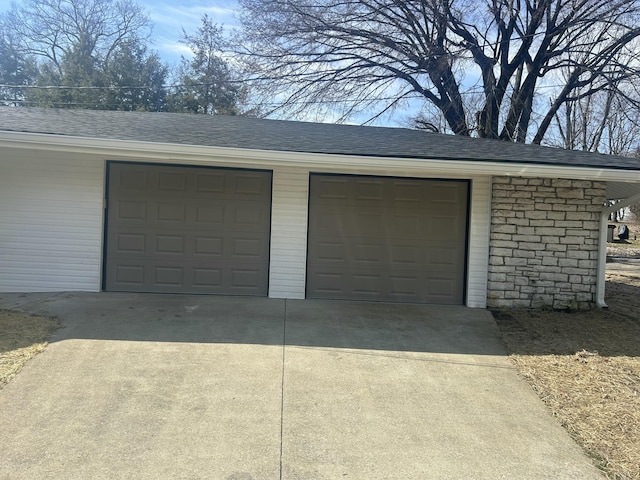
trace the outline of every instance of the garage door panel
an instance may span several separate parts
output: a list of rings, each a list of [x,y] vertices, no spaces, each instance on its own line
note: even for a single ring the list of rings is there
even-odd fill
[[[366,201],[375,200],[382,201],[384,198],[385,183],[380,180],[371,180],[367,181],[363,180],[355,184],[355,189],[354,194],[356,200],[368,200]]]
[[[396,202],[409,202],[413,204],[421,201],[423,196],[422,191],[418,182],[407,182],[397,181],[393,186],[393,195],[392,199]]]
[[[184,223],[186,219],[186,206],[184,205],[168,203],[161,203],[157,205],[156,213],[157,215],[156,217],[157,221],[161,224],[164,222],[179,222]]]
[[[316,245],[316,253],[315,257],[318,262],[326,261],[333,262],[338,262],[342,261],[345,257],[345,247],[344,243],[338,242],[325,242],[319,241]]]
[[[264,212],[255,209],[255,205],[248,204],[246,205],[238,205],[233,207],[231,217],[235,225],[241,225],[245,227],[250,226],[258,228],[261,226],[264,219]]]
[[[244,175],[244,176],[235,178],[235,193],[254,195],[264,195],[264,186],[263,177],[259,176]]]
[[[224,239],[220,236],[194,236],[194,255],[209,255],[221,256],[223,251],[223,245]]]
[[[119,202],[116,210],[118,219],[124,221],[145,221],[147,218],[147,203],[140,201],[123,201]]]
[[[136,191],[148,188],[149,180],[149,174],[146,170],[135,168],[137,169],[132,169],[127,172],[120,172],[116,175],[112,177],[112,183],[116,181],[116,187],[120,190],[132,190]]]
[[[321,199],[344,199],[348,198],[349,186],[347,179],[343,177],[326,177],[322,178],[318,178],[316,182],[316,195]]]
[[[419,214],[407,215],[398,214],[391,217],[393,235],[398,237],[417,236],[428,227],[425,225],[421,225],[422,220]]]
[[[187,174],[180,172],[180,173],[168,171],[159,171],[158,174],[158,191],[162,192],[165,191],[180,191],[185,192],[187,189]]]
[[[416,282],[417,278],[414,276],[390,275],[390,289],[389,294],[397,299],[397,298],[402,297],[414,299],[414,300],[418,298],[419,293],[416,287]]]
[[[316,274],[308,287],[313,290],[317,296],[339,299],[357,300],[380,301],[381,297],[386,301],[421,303],[440,303],[447,304],[451,302],[451,297],[459,296],[459,278],[443,272],[441,276],[434,272],[438,278],[433,278],[429,275],[422,275],[414,271],[399,271],[390,276],[389,269],[377,272],[338,274],[329,271]]]
[[[115,277],[115,284],[126,286],[132,286],[138,288],[142,287],[144,284],[144,265],[137,263],[134,265],[121,264],[114,267],[113,277]]]
[[[329,206],[323,205],[323,211],[310,221],[310,228],[314,228],[318,233],[329,232],[349,232],[349,236],[356,235],[377,238],[384,240],[390,236],[398,238],[405,238],[409,236],[424,239],[427,234],[435,229],[441,231],[448,228],[448,232],[442,234],[448,238],[455,238],[460,229],[459,215],[445,215],[438,217],[427,217],[421,212],[408,212],[406,208],[391,209],[387,207],[374,208],[369,205],[365,207],[359,207],[352,204]],[[357,212],[350,212],[351,208]]]
[[[263,295],[263,291],[267,286],[267,282],[262,273],[267,265],[259,265],[249,262],[243,264],[218,263],[212,267],[204,266],[200,263],[173,261],[166,260],[160,265],[152,259],[133,259],[121,261],[119,265],[107,268],[114,270],[106,273],[111,275],[115,291],[126,291],[172,293],[184,293],[183,289],[188,289],[188,293],[209,293],[255,295]]]
[[[157,235],[156,238],[155,253],[185,254],[185,237],[181,235]]]
[[[196,225],[201,224],[223,224],[225,216],[224,214],[225,210],[223,205],[206,205],[208,206],[197,205],[195,208],[195,215],[194,222]]]
[[[413,245],[391,245],[389,251],[390,256],[389,261],[395,265],[401,265],[406,264],[413,265],[420,262],[421,258],[424,254],[424,251]]]
[[[442,266],[451,267],[455,266],[460,267],[461,261],[459,256],[459,252],[462,246],[456,249],[449,246],[442,248],[431,247],[426,253],[427,263],[432,269],[438,266]]]
[[[463,303],[466,253],[467,200],[468,182],[354,176],[336,177],[313,174],[310,183],[309,238],[307,272],[307,293],[308,297],[457,304]]]
[[[109,225],[117,227],[122,226],[133,228],[137,225],[145,229],[179,228],[188,231],[213,230],[227,231],[231,229],[235,231],[264,232],[264,227],[269,224],[270,214],[268,206],[256,205],[244,205],[221,208],[214,206],[177,205],[168,203],[151,205],[141,202],[118,202],[114,204],[115,214],[109,214]]]
[[[128,233],[118,233],[116,240],[116,245],[115,247],[118,252],[124,253],[128,253],[139,254],[144,253],[145,249],[146,235],[142,234]]]
[[[126,172],[110,175],[110,187],[120,192],[120,198],[141,199],[149,199],[153,201],[160,201],[172,192],[182,192],[182,198],[196,200],[209,198],[213,195],[217,198],[255,201],[259,197],[270,197],[271,183],[270,175],[264,176],[270,172],[246,171],[238,175],[239,170],[223,169],[213,173],[205,172],[206,168],[195,169],[191,167],[163,167],[147,165],[143,165]],[[150,172],[148,168],[157,168]]]
[[[432,224],[437,227],[438,230],[443,238],[458,239],[460,235],[464,235],[466,227],[466,225],[460,222],[460,215],[442,215],[438,216],[434,216],[432,220]]]
[[[207,194],[212,193],[224,193],[224,181],[225,177],[223,173],[200,173],[195,176],[196,180],[195,191],[198,192],[203,192]]]
[[[180,266],[169,267],[165,266],[160,267],[155,265],[152,269],[154,275],[153,284],[161,288],[164,287],[174,287],[181,288],[184,284],[184,267]]]
[[[267,172],[145,165],[111,164],[110,168],[109,207],[107,218],[107,248],[105,274],[105,289],[110,290],[185,293],[210,293],[266,295],[268,278],[271,173]]]
[[[349,256],[353,258],[353,264],[365,264],[369,265],[373,264],[375,265],[380,264],[386,253],[384,247],[380,245],[363,243],[356,243],[352,248]]]
[[[355,263],[360,260],[381,260],[385,262],[391,262],[413,264],[435,264],[458,265],[463,264],[464,260],[459,254],[466,246],[462,243],[451,243],[446,241],[434,242],[426,242],[422,245],[417,245],[413,242],[408,242],[404,239],[389,238],[388,243],[372,243],[371,239],[364,237],[332,237],[329,241],[318,240],[314,249],[314,258],[309,260],[310,264],[321,265],[323,261],[342,262],[348,265]]]
[[[141,228],[135,228],[126,233],[115,232],[109,236],[109,241],[112,245],[110,251],[123,257],[133,257],[164,258],[190,256],[204,258],[208,256],[214,256],[226,259],[249,257],[263,260],[268,254],[268,236],[251,232],[239,232],[233,236],[221,234],[216,236],[214,231],[205,237],[191,232],[184,234],[176,234],[171,230],[166,230],[162,233],[136,233]]]
[[[462,193],[454,184],[449,184],[441,183],[443,184],[430,186],[429,197],[430,201],[434,203],[445,204],[447,203],[452,205],[452,208],[456,208],[460,205]]]
[[[261,253],[261,239],[251,238],[233,238],[233,257],[259,257]]]
[[[193,286],[197,288],[205,288],[222,289],[222,269],[218,268],[209,268],[195,267],[193,270]]]
[[[246,289],[250,291],[254,289],[255,285],[259,282],[258,275],[259,277],[259,271],[252,269],[245,269],[235,268],[231,270],[232,274],[231,278],[232,282],[231,285],[233,289],[239,290]]]
[[[308,291],[313,292],[318,296],[329,295],[333,298],[342,298],[346,290],[346,283],[344,280],[345,275],[341,273],[336,273],[332,270],[326,271],[322,271],[322,269],[318,269],[312,277],[308,278],[308,283],[307,287]]]

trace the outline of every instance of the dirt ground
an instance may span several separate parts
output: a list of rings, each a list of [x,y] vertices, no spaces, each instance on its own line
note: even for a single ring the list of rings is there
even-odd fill
[[[607,270],[606,299],[609,309],[570,313],[564,312],[499,311],[493,312],[513,361],[519,372],[531,385],[558,420],[584,449],[609,479],[640,480],[640,241],[635,241],[632,236],[629,242],[609,244],[608,254],[612,255]]]

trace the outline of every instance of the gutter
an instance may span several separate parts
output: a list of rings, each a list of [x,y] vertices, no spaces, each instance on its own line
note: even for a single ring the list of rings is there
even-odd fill
[[[614,211],[624,208],[635,203],[640,202],[640,193],[636,194],[623,200],[615,204],[604,208],[601,213],[600,220],[600,231],[599,240],[596,291],[596,304],[598,308],[608,308],[605,299],[606,267],[606,251],[608,228],[608,215]]]
[[[0,147],[31,149],[95,155],[112,160],[137,161],[161,163],[189,162],[196,164],[227,166],[244,166],[248,168],[264,168],[265,163],[274,166],[292,166],[309,168],[318,172],[328,171],[336,173],[355,173],[354,168],[369,173],[392,174],[402,170],[419,174],[427,172],[431,175],[458,176],[465,178],[476,176],[517,176],[640,183],[640,170],[625,170],[612,168],[518,163],[508,163],[493,161],[463,160],[445,160],[433,158],[407,158],[300,152],[249,149],[240,147],[222,147],[105,139],[101,138],[81,137],[0,131]]]

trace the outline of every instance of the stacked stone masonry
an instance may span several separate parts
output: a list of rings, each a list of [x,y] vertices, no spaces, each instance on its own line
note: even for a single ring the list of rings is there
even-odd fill
[[[606,183],[578,180],[511,177],[493,177],[488,294],[488,307],[575,309],[588,309],[595,306],[597,274],[599,227],[600,214],[604,207]]]

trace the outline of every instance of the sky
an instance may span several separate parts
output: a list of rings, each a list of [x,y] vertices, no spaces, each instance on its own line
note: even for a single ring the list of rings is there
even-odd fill
[[[161,0],[137,0],[145,9],[153,24],[151,48],[157,51],[163,60],[173,66],[179,64],[181,54],[188,54],[189,50],[183,45],[178,42],[182,34],[182,27],[188,32],[194,32],[199,27],[202,16],[206,13],[216,23],[224,26],[228,31],[238,24],[235,16],[237,9],[237,4],[235,0],[183,0],[179,1]],[[0,0],[0,13],[10,9],[11,0]],[[21,0],[17,0],[18,5]]]
[[[188,54],[189,50],[178,41],[181,37],[183,28],[187,33],[195,32],[200,25],[202,16],[206,13],[216,24],[223,25],[228,32],[237,25],[236,15],[238,6],[234,0],[194,0],[175,2],[163,0],[148,0],[139,2],[145,7],[154,25],[152,36],[153,41],[152,48],[157,51],[164,60],[170,64],[178,63],[182,54]]]
[[[181,55],[189,56],[191,52],[187,47],[179,42],[183,28],[188,33],[195,32],[200,25],[202,16],[206,13],[215,23],[224,27],[225,31],[229,32],[238,26],[237,16],[239,12],[236,0],[133,0],[143,6],[150,18],[153,25],[151,38],[150,49],[158,52],[162,60],[171,67],[179,66]],[[384,116],[377,120],[375,124],[395,124],[399,121],[404,126],[407,115],[414,116],[417,112],[416,108],[409,107],[409,113],[405,112],[393,121]],[[9,10],[12,0],[0,0],[0,13]],[[314,116],[308,120],[319,121],[333,121],[331,115],[321,119]],[[362,119],[358,118],[353,119],[348,123],[360,123],[369,119],[366,115]],[[13,0],[19,4],[22,0]]]

